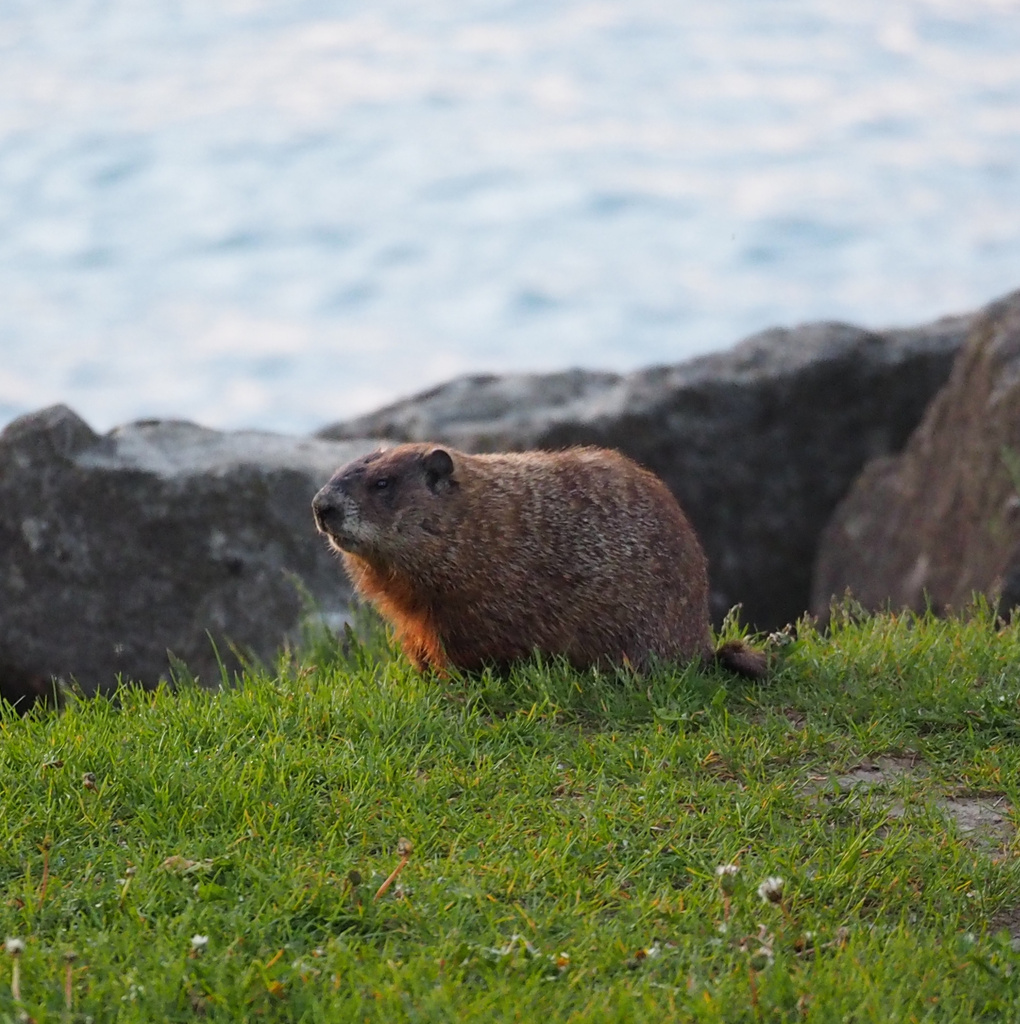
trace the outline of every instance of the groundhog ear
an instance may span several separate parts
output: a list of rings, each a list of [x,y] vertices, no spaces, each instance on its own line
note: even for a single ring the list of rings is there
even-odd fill
[[[442,481],[447,479],[452,475],[454,468],[453,460],[448,451],[441,448],[435,448],[424,456],[424,464],[428,485],[433,488]]]

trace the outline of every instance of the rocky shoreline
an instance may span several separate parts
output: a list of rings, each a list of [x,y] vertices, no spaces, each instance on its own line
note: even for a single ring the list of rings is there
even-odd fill
[[[120,675],[153,686],[179,658],[208,685],[241,654],[267,659],[297,630],[308,599],[333,623],[344,621],[351,596],[342,572],[313,530],[308,502],[336,465],[387,442],[431,439],[473,451],[595,444],[618,448],[662,477],[691,516],[709,556],[713,613],[718,621],[735,603],[756,629],[775,629],[809,611],[824,617],[831,596],[848,588],[868,606],[957,607],[974,591],[1013,603],[1020,595],[1020,301],[1020,291],[980,311],[915,328],[873,332],[834,322],[765,331],[722,353],[625,375],[571,371],[557,374],[463,377],[364,417],[329,425],[311,439],[254,432],[217,432],[179,421],[142,421],[99,435],[67,407],[56,406],[15,420],[0,435],[0,696],[29,701],[55,678],[75,681],[87,692],[110,689]]]

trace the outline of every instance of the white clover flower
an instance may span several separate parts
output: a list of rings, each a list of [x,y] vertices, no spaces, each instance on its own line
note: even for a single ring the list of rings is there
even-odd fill
[[[719,881],[720,888],[727,896],[732,895],[736,888],[736,877],[739,871],[739,866],[732,863],[718,865],[715,870],[715,874]]]
[[[5,941],[5,950],[9,955],[16,956],[23,952],[25,948],[25,943],[23,939],[16,937],[7,937]]]
[[[782,901],[784,886],[784,879],[778,876],[769,876],[764,879],[757,889],[758,894],[763,901],[770,903],[778,904]]]
[[[761,946],[750,958],[749,964],[753,971],[763,971],[774,962],[774,955],[772,949],[766,946]]]
[[[192,950],[197,952],[203,950],[208,945],[209,939],[207,935],[196,934],[191,937],[191,946]]]

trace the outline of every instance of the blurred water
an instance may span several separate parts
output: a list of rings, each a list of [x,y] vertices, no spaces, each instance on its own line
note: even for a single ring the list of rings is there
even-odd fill
[[[1020,285],[1020,2],[1016,0],[566,0],[325,2],[234,0],[0,0],[0,422],[53,401],[67,401],[99,429],[140,416],[179,415],[212,425],[308,430],[466,370],[551,369],[572,365],[624,369],[726,346],[758,328],[822,318],[876,325],[917,322],[969,308]]]

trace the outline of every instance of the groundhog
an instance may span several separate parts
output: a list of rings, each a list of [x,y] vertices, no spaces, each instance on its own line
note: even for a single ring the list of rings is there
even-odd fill
[[[475,671],[487,665],[502,669],[535,653],[564,657],[577,668],[621,666],[642,670],[657,662],[686,663],[695,659],[714,660],[743,675],[759,679],[766,671],[765,655],[737,641],[713,650],[709,621],[706,561],[695,531],[669,490],[657,477],[615,451],[584,447],[563,451],[473,455],[433,444],[405,444],[367,455],[339,469],[313,499],[315,524],[341,556],[358,594],[372,603],[393,626],[404,651],[418,669]]]

